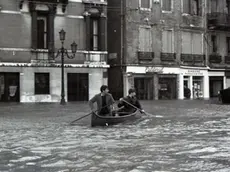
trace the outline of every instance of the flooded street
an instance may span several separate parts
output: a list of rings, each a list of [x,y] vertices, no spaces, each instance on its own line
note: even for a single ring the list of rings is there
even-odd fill
[[[178,100],[174,101],[142,101],[143,107],[147,112],[153,114],[133,123],[122,124],[114,126],[91,128],[88,117],[81,120],[73,126],[69,126],[69,122],[88,113],[90,109],[86,103],[68,104],[64,107],[58,104],[0,104],[0,171],[5,172],[83,172],[183,172],[191,171],[198,172],[228,172],[230,168],[230,105],[223,105],[209,101],[197,100],[189,100],[181,101]]]

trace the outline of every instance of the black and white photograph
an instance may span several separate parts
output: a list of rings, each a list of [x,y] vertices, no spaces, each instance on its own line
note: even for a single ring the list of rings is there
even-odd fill
[[[0,172],[230,172],[230,0],[0,0]]]

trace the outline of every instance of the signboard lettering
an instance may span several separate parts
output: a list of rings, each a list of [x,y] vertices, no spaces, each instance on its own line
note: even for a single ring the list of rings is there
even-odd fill
[[[146,67],[145,70],[146,73],[163,73],[163,67]]]

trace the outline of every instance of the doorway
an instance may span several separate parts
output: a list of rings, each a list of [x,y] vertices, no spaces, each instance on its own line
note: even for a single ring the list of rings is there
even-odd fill
[[[134,78],[134,84],[136,91],[137,98],[141,100],[153,100],[153,85],[152,78],[145,77],[141,78],[143,77],[138,77]]]
[[[19,73],[0,73],[0,101],[3,102],[19,102],[20,100],[20,88],[19,77]]]
[[[68,73],[67,77],[68,81],[68,101],[88,101],[88,97],[89,93],[88,89],[89,85],[88,78],[88,73]]]
[[[218,90],[219,92],[222,88],[223,90],[223,77],[219,76],[221,77],[216,76],[212,76],[211,75],[209,84],[210,90],[209,88],[210,96],[211,97],[217,97],[218,95]]]

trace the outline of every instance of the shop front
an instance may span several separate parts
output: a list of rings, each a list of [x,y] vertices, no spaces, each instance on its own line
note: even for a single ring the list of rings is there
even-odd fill
[[[124,94],[127,95],[128,93],[128,89],[131,88],[135,88],[137,92],[137,97],[141,100],[145,100],[172,99],[177,99],[178,94],[177,83],[179,71],[179,68],[157,67],[149,66],[151,67],[134,67],[131,66],[127,67],[126,72],[124,75]]]
[[[209,76],[209,81],[210,93],[209,91],[210,95],[210,98],[215,97],[219,96],[218,95],[219,90],[223,89],[225,86],[225,73],[222,69],[222,71],[211,70],[213,71],[210,71],[208,72]]]
[[[206,68],[204,69],[188,69],[184,68],[186,69],[181,69],[180,80],[180,84],[179,93],[180,91],[179,99],[186,99],[184,98],[193,99],[208,99],[209,97],[209,81],[208,72]]]

